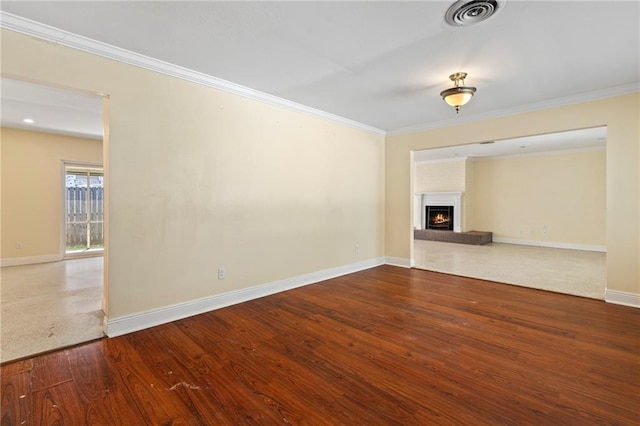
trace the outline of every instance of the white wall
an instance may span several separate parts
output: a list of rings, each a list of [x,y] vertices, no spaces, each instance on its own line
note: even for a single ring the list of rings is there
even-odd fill
[[[438,192],[463,192],[466,190],[465,173],[465,160],[460,160],[437,162],[417,162],[415,169],[415,188],[416,193]]]

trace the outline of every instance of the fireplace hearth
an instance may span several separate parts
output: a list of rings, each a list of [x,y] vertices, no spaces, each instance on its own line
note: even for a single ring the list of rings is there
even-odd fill
[[[425,208],[425,229],[440,230],[445,230],[454,231],[454,206],[437,206],[427,205]]]

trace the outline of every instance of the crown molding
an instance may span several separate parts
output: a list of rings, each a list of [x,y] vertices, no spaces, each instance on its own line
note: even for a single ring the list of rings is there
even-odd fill
[[[606,144],[601,146],[571,148],[559,150],[542,151],[525,153],[509,154],[480,157],[469,157],[469,160],[477,162],[497,160],[510,159],[533,157],[552,156],[589,152],[606,151]]]
[[[632,83],[625,85],[603,89],[551,100],[534,103],[517,107],[492,111],[485,113],[472,115],[461,118],[457,117],[453,119],[392,130],[387,132],[387,136],[394,136],[431,130],[438,128],[454,126],[480,121],[498,118],[547,109],[592,101],[634,93],[640,92],[640,83]]]
[[[522,158],[530,157],[553,156],[568,154],[573,154],[587,152],[606,151],[606,143],[601,146],[582,147],[574,148],[570,148],[558,150],[540,151],[524,153],[502,154],[487,156],[462,156],[431,160],[414,160],[415,165],[426,164],[449,163],[465,161],[481,162],[486,161],[500,160]]]
[[[387,135],[384,130],[282,98],[206,74],[143,55],[82,36],[44,24],[2,11],[0,11],[0,27],[106,58],[202,85],[214,88],[255,100],[294,111],[303,113],[371,133],[382,135]]]
[[[471,157],[463,156],[459,156],[457,157],[445,158],[441,159],[427,160],[415,160],[414,163],[417,164],[432,164],[443,163],[464,162],[473,158]]]
[[[23,125],[16,123],[2,123],[1,126],[3,128],[7,128],[31,132],[39,133],[60,135],[93,140],[102,141],[103,139],[103,135],[98,135],[90,133],[86,133],[69,131],[54,129],[48,129],[50,128]]]

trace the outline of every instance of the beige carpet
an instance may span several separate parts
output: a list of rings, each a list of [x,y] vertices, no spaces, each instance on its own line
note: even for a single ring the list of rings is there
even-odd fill
[[[540,289],[603,300],[606,287],[606,253],[495,243],[479,246],[439,242],[414,240],[414,257],[417,268],[482,279]]]
[[[101,303],[103,283],[103,257],[95,257],[42,264],[8,267],[0,268],[0,361],[4,362],[10,360],[103,337],[102,325],[103,315]]]

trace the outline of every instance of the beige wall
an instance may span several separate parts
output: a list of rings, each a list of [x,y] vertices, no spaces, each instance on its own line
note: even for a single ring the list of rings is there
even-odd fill
[[[2,71],[5,76],[110,95],[110,136],[107,142],[107,183],[110,195],[109,266],[110,318],[116,317],[336,266],[384,255],[407,260],[412,257],[412,212],[411,151],[605,125],[608,129],[606,193],[608,214],[607,219],[607,254],[608,288],[640,294],[639,129],[638,123],[640,96],[636,94],[386,138],[276,107],[175,79],[2,29]],[[217,266],[227,267],[227,280],[215,280]],[[354,255],[354,244],[360,244],[360,255]]]
[[[477,202],[474,216],[478,229],[492,231],[495,237],[522,240],[604,246],[606,242],[606,155],[604,150],[485,160],[474,161]]]
[[[640,195],[639,154],[640,138],[640,94],[634,94],[526,113],[408,134],[388,136],[386,140],[386,199],[386,255],[406,259],[412,258],[412,208],[411,151],[444,146],[452,146],[491,140],[497,140],[530,135],[541,134],[607,125],[606,176],[606,202],[608,215],[606,219],[607,275],[609,289],[640,294],[640,218],[639,201]]]
[[[107,192],[109,197],[108,272],[109,318],[114,318],[366,260],[384,256],[384,137],[149,71],[2,30],[2,65],[4,74],[43,83],[102,93],[109,95],[109,136],[106,140]],[[226,267],[226,280],[217,280],[217,267]]]
[[[61,228],[62,224],[62,195],[63,176],[62,161],[92,162],[100,163],[102,159],[102,141],[6,128],[2,128],[0,135],[2,228],[1,259],[43,256],[62,256]],[[22,241],[23,249],[16,249],[16,241]]]

